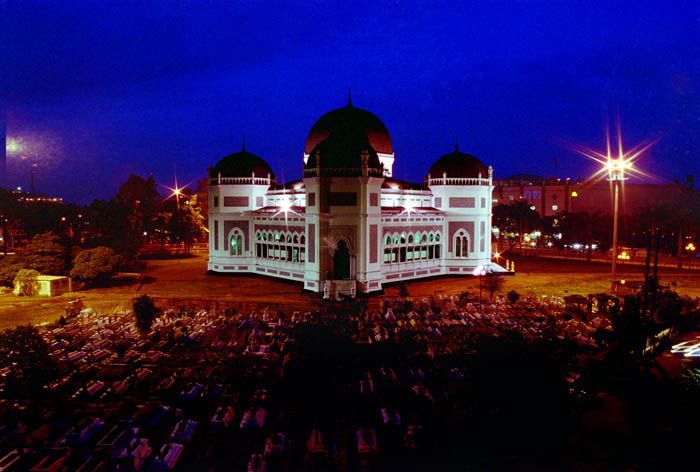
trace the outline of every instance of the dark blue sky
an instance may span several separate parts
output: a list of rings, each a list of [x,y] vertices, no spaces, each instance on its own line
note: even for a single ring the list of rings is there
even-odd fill
[[[299,178],[306,133],[320,115],[347,102],[347,87],[352,85],[353,105],[373,111],[386,123],[395,145],[395,177],[420,181],[435,158],[454,149],[455,135],[460,137],[460,148],[494,167],[497,178],[522,172],[574,177],[590,175],[596,166],[561,146],[566,141],[602,149],[606,113],[613,121],[619,109],[625,144],[663,135],[663,139],[638,164],[668,181],[700,173],[700,5],[697,1],[651,2],[528,1],[512,2],[313,2],[117,1],[62,1],[0,0],[3,105],[7,114],[7,138],[22,148],[7,155],[10,184],[28,186],[30,163],[39,163],[39,190],[79,203],[112,196],[130,173],[153,173],[158,181],[172,185],[174,167],[181,182],[200,177],[224,155],[240,150],[241,136],[246,135],[247,149],[266,159],[283,181]]]

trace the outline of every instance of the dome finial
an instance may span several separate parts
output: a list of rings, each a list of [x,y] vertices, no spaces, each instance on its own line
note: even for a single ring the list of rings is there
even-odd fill
[[[459,146],[458,148],[459,143],[459,139],[457,135],[456,139],[455,150],[455,152],[459,152]]]
[[[245,137],[243,134],[242,141],[242,152],[245,152],[246,151],[245,144]]]
[[[352,106],[351,99],[351,86],[349,86],[348,97],[348,106]]]

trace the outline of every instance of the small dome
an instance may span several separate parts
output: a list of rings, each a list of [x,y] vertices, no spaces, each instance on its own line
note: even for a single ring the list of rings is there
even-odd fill
[[[321,142],[337,132],[347,135],[356,135],[363,136],[377,153],[393,154],[393,147],[389,133],[383,122],[374,114],[366,110],[354,107],[350,102],[344,107],[330,111],[317,120],[308,134],[304,153],[309,154]]]
[[[440,178],[446,173],[447,177],[454,178],[478,178],[480,173],[482,178],[488,178],[488,170],[484,164],[477,158],[469,154],[460,152],[457,146],[454,151],[441,157],[430,166],[429,173],[432,178]]]
[[[228,155],[221,159],[211,171],[211,176],[216,177],[221,173],[221,177],[250,177],[254,174],[257,177],[267,178],[268,173],[274,180],[275,174],[265,160],[258,156],[246,151],[244,146],[242,151]]]

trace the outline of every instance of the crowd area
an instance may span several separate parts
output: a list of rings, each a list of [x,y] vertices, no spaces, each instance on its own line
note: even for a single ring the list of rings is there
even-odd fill
[[[145,470],[242,471],[444,470],[461,469],[476,444],[466,445],[467,438],[477,435],[472,418],[479,413],[470,384],[476,368],[468,362],[480,339],[517,338],[527,342],[543,341],[565,346],[574,357],[601,353],[612,325],[606,313],[570,314],[561,298],[540,297],[512,303],[500,298],[483,305],[454,297],[418,300],[386,299],[377,311],[353,302],[326,305],[318,312],[288,312],[190,309],[166,310],[153,324],[149,332],[139,332],[132,313],[103,314],[86,309],[60,323],[44,326],[39,330],[59,367],[57,377],[30,401],[3,411],[0,427],[0,471],[124,471]],[[575,363],[569,363],[562,375],[565,386],[576,378]]]

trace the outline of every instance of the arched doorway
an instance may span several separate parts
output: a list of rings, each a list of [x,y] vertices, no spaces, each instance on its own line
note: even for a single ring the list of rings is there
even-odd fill
[[[345,280],[350,278],[350,253],[346,241],[342,239],[338,242],[334,255],[334,280]]]

